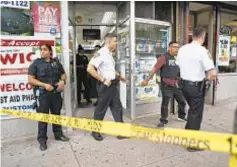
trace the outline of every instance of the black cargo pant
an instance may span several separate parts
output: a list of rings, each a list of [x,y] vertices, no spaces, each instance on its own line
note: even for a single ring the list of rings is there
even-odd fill
[[[162,100],[161,111],[161,115],[160,122],[164,122],[164,124],[167,120],[168,114],[168,105],[171,98],[174,97],[178,104],[178,117],[180,118],[184,118],[186,114],[185,111],[185,107],[186,103],[183,95],[181,89],[174,87],[169,86],[163,83],[161,83]]]
[[[44,113],[48,114],[50,109],[51,114],[58,115],[60,115],[61,110],[62,106],[62,98],[60,93],[56,93],[49,92],[45,93],[38,98],[38,105],[39,105],[36,110],[39,113]],[[47,123],[43,122],[38,122],[38,135],[37,139],[41,144],[41,142],[45,142],[47,139]],[[56,137],[60,137],[62,134],[62,130],[61,125],[58,125],[52,124],[54,135]]]
[[[114,80],[113,80],[111,85],[108,88],[105,84],[101,83],[97,83],[97,90],[98,94],[97,105],[95,109],[94,115],[94,119],[97,120],[103,120],[105,115],[108,108],[109,106],[110,108],[115,122],[123,122],[123,112],[122,105],[120,100],[119,93],[117,87],[117,85],[118,81]]]
[[[185,129],[188,129],[199,130],[200,128],[203,115],[204,103],[204,82],[198,82],[182,81],[182,91],[187,102],[189,106],[188,116],[188,120],[186,124]]]
[[[81,94],[82,84],[83,84],[85,89],[84,96],[84,97],[87,101],[90,100],[90,87],[88,75],[86,71],[78,71],[77,76],[77,91],[78,103],[82,102],[81,101]]]

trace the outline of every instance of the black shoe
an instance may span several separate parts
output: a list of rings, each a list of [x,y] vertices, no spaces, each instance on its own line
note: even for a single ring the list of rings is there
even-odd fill
[[[41,142],[40,145],[40,150],[43,151],[47,150],[47,146],[46,142]]]
[[[156,126],[160,128],[163,127],[164,127],[165,123],[163,122],[161,122]]]
[[[118,141],[119,140],[128,139],[130,138],[122,136],[117,136]]]
[[[70,140],[69,138],[63,135],[55,137],[55,140],[57,140],[61,141],[66,142]]]
[[[200,149],[192,148],[187,148],[187,151],[191,152],[204,151],[204,149]]]
[[[100,133],[92,132],[92,136],[95,140],[100,141],[104,140],[103,139],[103,138]]]
[[[184,117],[178,117],[177,120],[179,121],[186,122],[188,120]]]

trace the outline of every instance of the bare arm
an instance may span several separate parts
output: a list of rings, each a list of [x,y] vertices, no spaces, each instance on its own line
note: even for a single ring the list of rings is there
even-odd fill
[[[151,80],[156,73],[156,68],[154,66],[153,68],[149,74],[149,75],[146,79],[147,81]]]
[[[47,85],[45,83],[38,81],[40,80],[35,79],[35,76],[29,75],[28,76],[28,81],[31,85],[36,86],[43,87],[43,88]]]
[[[214,68],[209,70],[208,69],[207,76],[208,80],[212,81],[216,79],[217,77],[217,73],[215,69]]]
[[[92,64],[88,64],[87,71],[90,75],[99,81],[104,82],[104,78],[103,77],[99,75],[95,69],[95,68]]]
[[[62,81],[66,84],[67,77],[65,72],[63,75],[62,73],[60,80]]]

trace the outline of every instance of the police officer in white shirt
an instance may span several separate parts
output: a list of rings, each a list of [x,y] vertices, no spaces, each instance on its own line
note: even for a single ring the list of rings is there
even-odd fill
[[[116,36],[110,33],[104,36],[104,38],[105,46],[95,53],[95,54],[89,63],[87,70],[89,74],[95,78],[98,81],[97,86],[98,96],[97,103],[94,114],[94,119],[97,120],[103,120],[107,110],[109,106],[110,108],[115,121],[118,122],[123,122],[123,112],[118,90],[117,89],[117,85],[119,81],[126,82],[124,78],[120,76],[120,74],[115,71],[115,62],[112,55],[112,51],[116,51]],[[100,133],[92,132],[92,137],[93,135],[94,139],[99,141],[103,140],[103,138]],[[117,138],[120,139],[124,139],[125,137],[118,136]]]
[[[203,115],[204,103],[204,97],[205,83],[206,71],[207,73],[207,80],[211,81],[215,80],[217,74],[212,60],[211,55],[206,48],[202,46],[205,40],[206,33],[204,29],[200,28],[195,28],[193,31],[193,37],[192,35],[193,41],[189,44],[187,44],[181,47],[179,51],[177,56],[176,63],[180,68],[180,74],[182,81],[182,91],[185,98],[189,106],[188,116],[188,120],[185,129],[199,130],[200,128]],[[188,148],[189,151],[197,151],[197,149]]]

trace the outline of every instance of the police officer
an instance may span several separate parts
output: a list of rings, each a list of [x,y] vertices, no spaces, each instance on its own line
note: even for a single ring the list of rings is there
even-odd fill
[[[90,98],[90,89],[89,80],[87,72],[87,66],[89,62],[87,57],[84,53],[84,49],[80,44],[78,47],[78,54],[76,56],[76,60],[77,78],[77,90],[78,104],[82,103],[81,102],[81,96],[82,82],[83,84],[85,89],[84,96],[87,102],[90,103],[92,102]]]
[[[61,63],[56,59],[52,59],[52,50],[51,46],[47,44],[43,44],[40,48],[41,54],[41,58],[35,60],[30,66],[28,70],[28,82],[33,85],[34,94],[37,102],[37,106],[36,111],[40,113],[44,113],[48,114],[50,109],[51,114],[60,115],[60,111],[62,107],[62,101],[61,92],[63,91],[66,80],[66,75]],[[38,134],[37,139],[40,145],[40,150],[45,151],[47,148],[46,140],[47,142],[47,123],[43,122],[38,122]],[[53,125],[53,129],[54,135],[56,140],[65,141],[69,141],[69,138],[63,135],[61,125]]]
[[[160,127],[164,127],[164,125],[168,123],[167,116],[168,118],[168,105],[170,100],[174,95],[174,97],[178,103],[179,107],[178,113],[178,117],[177,119],[181,121],[186,121],[185,115],[185,100],[179,87],[179,68],[175,63],[175,57],[178,53],[179,45],[177,42],[173,41],[169,43],[168,53],[164,55],[160,56],[152,70],[149,75],[147,79],[144,80],[141,84],[142,86],[146,86],[151,78],[160,70],[161,81],[162,101],[161,110],[161,114],[160,123],[156,126]]]
[[[113,116],[115,121],[118,122],[123,122],[123,115],[122,106],[120,100],[119,93],[117,89],[117,85],[119,81],[126,82],[126,80],[117,73],[116,74],[115,67],[115,62],[112,56],[112,51],[116,49],[116,36],[110,33],[106,35],[105,35],[104,39],[105,43],[105,46],[103,47],[97,52],[95,54],[91,60],[88,66],[87,70],[91,76],[93,76],[98,81],[97,86],[98,96],[97,103],[94,114],[94,119],[97,120],[103,120],[108,107],[110,107]],[[92,137],[93,135],[94,139],[99,141],[103,140],[103,138],[100,133],[92,132]],[[125,137],[118,136],[118,139],[122,139]]]
[[[212,60],[211,55],[206,48],[202,46],[205,40],[206,33],[204,29],[200,28],[194,28],[192,37],[193,41],[189,44],[187,44],[180,48],[176,61],[180,68],[180,73],[182,81],[182,90],[185,98],[189,106],[188,119],[186,124],[185,129],[199,130],[200,128],[203,115],[204,103],[204,99],[205,81],[204,83],[205,76],[205,72],[207,72],[207,78],[210,82],[216,79],[216,71]],[[188,151],[197,151],[197,149],[188,148]]]

